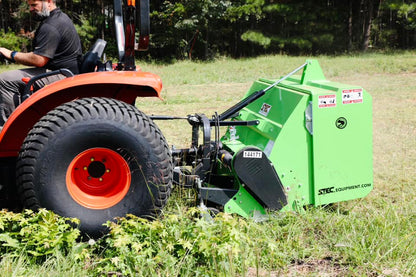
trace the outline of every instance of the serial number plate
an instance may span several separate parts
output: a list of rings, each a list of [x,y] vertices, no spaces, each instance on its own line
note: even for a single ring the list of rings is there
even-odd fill
[[[258,151],[244,151],[243,154],[243,158],[262,158],[262,153],[264,152]]]

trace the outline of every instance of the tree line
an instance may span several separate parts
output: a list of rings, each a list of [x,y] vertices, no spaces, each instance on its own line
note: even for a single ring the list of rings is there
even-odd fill
[[[302,0],[180,0],[176,1],[150,0],[151,16],[151,36],[149,52],[137,54],[152,59],[209,59],[221,55],[241,57],[280,53],[292,55],[305,54],[336,54],[348,52],[366,51],[370,49],[414,49],[416,45],[416,3],[412,0]],[[85,52],[98,37],[108,41],[107,52],[116,57],[116,51],[114,26],[113,0],[58,0],[58,6],[72,18],[82,39]],[[20,47],[22,51],[31,49],[30,40],[37,23],[30,18],[26,1],[18,0],[0,0],[0,45],[8,47]]]

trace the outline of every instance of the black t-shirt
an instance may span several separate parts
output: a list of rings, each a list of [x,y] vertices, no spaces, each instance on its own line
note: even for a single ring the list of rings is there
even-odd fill
[[[36,31],[34,39],[34,53],[46,57],[50,59],[48,63],[43,67],[53,70],[64,68],[71,70],[74,74],[78,74],[78,62],[82,54],[81,42],[74,25],[70,18],[58,8],[57,8],[50,12],[50,16],[43,20]]]

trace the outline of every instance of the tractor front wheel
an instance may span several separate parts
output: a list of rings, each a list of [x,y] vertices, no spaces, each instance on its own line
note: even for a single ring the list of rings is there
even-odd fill
[[[29,133],[21,149],[17,164],[17,176],[18,190],[26,208],[35,209],[46,208],[66,217],[74,217],[80,219],[80,231],[93,237],[99,236],[106,231],[104,223],[117,217],[133,214],[142,217],[154,217],[166,203],[171,190],[172,180],[172,161],[169,149],[165,139],[158,128],[148,117],[132,106],[116,100],[103,98],[86,98],[64,104],[51,111],[40,120]]]

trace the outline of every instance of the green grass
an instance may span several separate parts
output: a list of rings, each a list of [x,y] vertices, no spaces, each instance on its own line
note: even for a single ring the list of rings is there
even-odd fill
[[[175,190],[161,218],[153,223],[131,217],[113,225],[109,235],[93,243],[71,241],[55,236],[36,236],[32,233],[53,234],[53,227],[60,222],[52,216],[38,216],[35,221],[30,215],[11,216],[8,212],[0,217],[0,240],[1,250],[0,276],[103,276],[121,274],[130,276],[415,276],[416,268],[416,97],[416,55],[413,51],[402,53],[331,57],[326,56],[308,57],[268,56],[250,59],[234,60],[226,58],[207,63],[179,62],[171,65],[141,64],[142,70],[153,72],[161,76],[164,83],[162,95],[165,100],[144,98],[136,103],[145,113],[183,116],[202,112],[210,116],[217,111],[221,112],[240,99],[256,79],[262,77],[275,79],[291,71],[309,58],[318,59],[328,80],[363,86],[373,96],[374,189],[366,198],[335,204],[329,207],[308,208],[304,213],[271,213],[267,221],[262,222],[221,214],[212,221],[201,219],[194,208],[193,194],[188,191]],[[170,144],[187,147],[190,141],[191,130],[187,122],[157,122]],[[21,232],[23,222],[31,221],[39,222],[32,227],[36,232]],[[28,249],[37,251],[39,255],[34,255]]]

